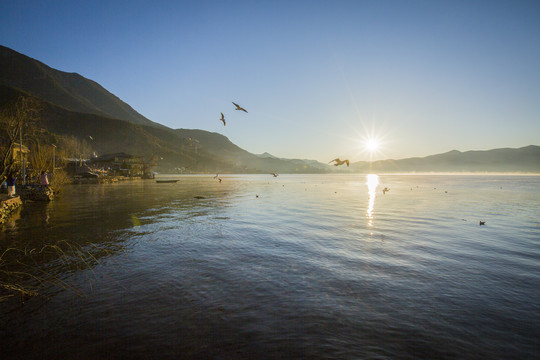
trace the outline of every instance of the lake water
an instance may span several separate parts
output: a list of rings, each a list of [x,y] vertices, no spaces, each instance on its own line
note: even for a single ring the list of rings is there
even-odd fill
[[[27,204],[0,232],[0,285],[10,284],[38,292],[38,296],[20,297],[17,291],[0,290],[0,345],[3,359],[389,359],[540,359],[540,176],[344,175],[223,175],[221,183],[209,176],[179,176],[176,184],[158,184],[151,180],[100,185],[66,186],[60,198],[49,204]]]

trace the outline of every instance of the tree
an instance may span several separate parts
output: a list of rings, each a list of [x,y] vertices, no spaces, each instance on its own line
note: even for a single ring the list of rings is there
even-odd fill
[[[92,148],[85,139],[81,140],[74,136],[58,136],[58,148],[61,149],[62,153],[65,157],[72,158],[79,158],[83,156],[90,156],[93,152]]]
[[[28,175],[29,177],[37,180],[42,171],[47,171],[52,169],[53,163],[53,150],[51,145],[41,145],[38,139],[30,148],[30,151],[28,159],[31,166],[31,171]]]
[[[14,105],[3,110],[0,114],[0,125],[2,129],[0,132],[0,178],[3,179],[10,173],[20,170],[21,163],[19,165],[13,155],[14,147],[17,141],[22,148],[23,128],[30,126],[35,129],[35,123],[39,117],[40,110],[40,106],[36,99],[29,97],[23,97],[21,96]]]

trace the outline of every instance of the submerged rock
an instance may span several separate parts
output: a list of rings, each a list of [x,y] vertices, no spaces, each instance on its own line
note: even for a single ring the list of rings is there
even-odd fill
[[[50,187],[46,186],[26,186],[17,191],[20,195],[22,200],[26,201],[30,200],[31,201],[50,201],[54,200],[54,191]]]

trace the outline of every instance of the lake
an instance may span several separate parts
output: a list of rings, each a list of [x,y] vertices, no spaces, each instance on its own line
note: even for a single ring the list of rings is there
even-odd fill
[[[71,185],[64,188],[58,199],[48,204],[28,203],[0,231],[0,327],[2,359],[352,359],[539,359],[540,350],[540,176],[468,175],[330,175],[223,175],[221,183],[212,176],[172,176],[178,183],[159,183],[149,180],[97,185]],[[18,296],[23,288],[27,296]]]

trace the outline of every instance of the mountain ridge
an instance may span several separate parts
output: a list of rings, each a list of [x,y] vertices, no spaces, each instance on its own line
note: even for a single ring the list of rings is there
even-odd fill
[[[72,111],[84,113],[91,113],[127,121],[139,124],[162,127],[163,125],[153,122],[137,112],[129,105],[94,81],[86,78],[79,74],[66,72],[52,68],[38,60],[26,56],[4,46],[0,45],[0,83],[23,91],[31,95]]]
[[[501,148],[486,150],[470,150],[462,152],[457,150],[453,150],[445,153],[431,155],[424,157],[415,157],[396,160],[392,159],[373,161],[375,162],[356,162],[350,165],[354,171],[366,171],[366,169],[389,172],[529,172],[540,173],[540,146],[533,145],[529,145],[518,148]]]
[[[32,58],[0,45],[0,107],[12,106],[19,96],[32,96],[40,101],[44,110],[40,125],[52,133],[86,139],[92,138],[91,146],[98,152],[127,152],[148,157],[156,155],[163,159],[160,164],[162,171],[176,171],[180,168],[192,172],[239,172],[256,173],[275,172],[288,173],[373,172],[472,172],[540,172],[540,147],[533,145],[515,149],[505,148],[486,150],[471,150],[464,152],[453,150],[440,154],[395,160],[391,159],[368,162],[362,161],[351,163],[350,167],[341,166],[337,167],[314,160],[278,158],[266,152],[258,155],[249,152],[233,143],[224,135],[199,129],[172,129],[146,118],[137,112],[129,105],[94,81],[76,73],[69,73],[54,69]]]

